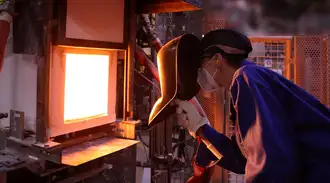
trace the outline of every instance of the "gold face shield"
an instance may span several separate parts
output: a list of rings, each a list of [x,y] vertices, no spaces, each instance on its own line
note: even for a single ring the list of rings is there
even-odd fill
[[[183,100],[189,100],[195,96],[198,92],[200,88],[197,82],[197,75],[198,69],[200,65],[200,55],[201,51],[200,40],[195,36],[191,34],[186,34],[170,41],[165,45],[161,48],[157,56],[157,61],[160,80],[161,92],[161,97],[157,101],[153,107],[149,117],[149,125],[152,125],[164,120],[168,117],[173,113],[175,113],[175,106],[170,105],[172,101],[176,98]]]

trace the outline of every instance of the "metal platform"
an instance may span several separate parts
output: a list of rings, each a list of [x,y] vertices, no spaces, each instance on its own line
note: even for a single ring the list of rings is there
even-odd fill
[[[75,166],[82,164],[101,157],[105,156],[126,148],[136,144],[140,141],[132,140],[120,139],[116,138],[106,137],[107,138],[103,138],[95,140],[91,142],[87,142],[67,148],[62,151],[62,156],[61,163],[66,165]]]

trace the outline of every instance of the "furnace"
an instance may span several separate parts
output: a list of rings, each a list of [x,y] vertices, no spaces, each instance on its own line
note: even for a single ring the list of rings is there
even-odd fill
[[[116,91],[117,86],[120,82],[117,83],[117,50],[103,50],[84,48],[65,47],[57,46],[53,48],[53,56],[51,72],[50,91],[50,119],[47,133],[52,137],[111,123],[116,121]]]
[[[100,0],[90,1],[67,0],[63,1],[48,1],[41,4],[45,10],[41,16],[45,18],[45,25],[42,32],[43,40],[38,51],[42,56],[42,62],[38,63],[37,98],[37,121],[32,135],[26,135],[25,125],[26,121],[24,111],[10,110],[10,127],[7,143],[8,147],[23,152],[43,161],[50,161],[55,163],[73,166],[77,166],[127,148],[138,143],[135,139],[135,127],[140,122],[132,120],[132,87],[133,55],[135,40],[130,38],[135,36],[134,24],[129,23],[134,19],[135,15],[132,11],[135,7],[134,1],[124,0],[114,0],[108,1]],[[16,37],[24,31],[24,19],[22,17],[16,21],[14,28]],[[16,52],[25,53],[30,51],[31,43],[24,46],[18,44],[14,45]],[[19,3],[18,10],[31,16],[24,8],[32,4],[27,3]]]
[[[104,1],[100,0],[94,1],[86,1],[69,0],[65,1],[56,1],[54,10],[58,21],[55,31],[54,44],[50,49],[51,55],[50,54],[51,62],[49,92],[50,99],[49,106],[49,123],[46,127],[47,136],[52,137],[112,123],[117,120],[116,107],[125,99],[117,99],[117,85],[121,84],[125,87],[129,87],[125,81],[117,81],[117,68],[118,54],[129,54],[127,51],[129,46],[128,37],[129,9],[130,5],[129,1],[121,0]],[[128,67],[129,60],[128,55],[123,58]],[[129,74],[129,69],[127,66],[125,73],[121,73],[123,79],[125,74]],[[119,114],[125,111],[118,111]]]
[[[134,119],[134,77],[136,33],[137,13],[152,13],[194,10],[200,9],[200,1],[182,0],[163,0],[147,1],[125,0],[95,0],[91,1],[71,0],[33,0],[29,1],[16,1],[15,8],[18,14],[14,19],[13,26],[13,54],[20,54],[20,58],[27,57],[34,61],[28,61],[35,69],[32,77],[26,78],[18,78],[19,83],[13,85],[28,85],[28,94],[12,100],[17,101],[28,99],[24,107],[18,107],[16,103],[1,113],[0,117],[9,119],[9,128],[1,129],[0,135],[4,141],[1,145],[0,165],[0,173],[13,171],[31,164],[28,169],[41,177],[49,176],[52,182],[76,182],[112,169],[112,165],[118,169],[122,169],[126,178],[122,182],[135,182],[136,146],[137,142],[135,129],[140,123],[139,118]],[[60,176],[51,176],[61,174],[62,170],[67,172],[65,180],[61,180]],[[0,177],[0,183],[7,174],[2,173]],[[130,167],[128,172],[125,167]],[[19,94],[25,93],[21,90]]]

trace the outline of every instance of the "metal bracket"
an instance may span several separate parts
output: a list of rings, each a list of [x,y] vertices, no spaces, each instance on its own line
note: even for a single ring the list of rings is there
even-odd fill
[[[37,141],[34,145],[33,143],[32,146],[38,147],[42,149],[49,150],[47,149],[52,149],[56,147],[59,147],[61,144],[50,140],[44,143],[38,142]]]
[[[7,167],[12,167],[25,163],[25,161],[20,160],[12,158],[8,158],[7,160],[0,162],[0,164],[1,164]]]
[[[0,129],[0,140],[1,138],[0,143],[0,150],[2,150],[6,148],[6,143],[7,133],[4,129]]]
[[[119,137],[129,139],[135,139],[136,137],[135,132],[135,128],[139,123],[140,125],[141,121],[124,121],[117,123],[116,136]]]
[[[23,140],[24,138],[24,112],[12,110],[10,110],[10,136]]]

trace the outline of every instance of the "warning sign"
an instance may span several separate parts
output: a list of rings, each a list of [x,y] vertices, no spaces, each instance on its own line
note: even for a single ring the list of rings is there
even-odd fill
[[[264,67],[271,68],[272,66],[272,60],[268,59],[267,58],[264,62]]]

